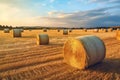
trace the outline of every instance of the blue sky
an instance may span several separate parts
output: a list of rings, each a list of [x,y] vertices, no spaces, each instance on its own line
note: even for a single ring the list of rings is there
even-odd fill
[[[76,27],[88,27],[105,26],[120,25],[120,8],[119,10],[120,4],[120,0],[0,0],[0,24],[3,25],[22,26],[55,26]]]

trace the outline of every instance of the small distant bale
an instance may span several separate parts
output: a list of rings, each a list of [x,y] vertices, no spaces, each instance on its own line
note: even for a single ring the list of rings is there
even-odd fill
[[[40,34],[38,35],[37,36],[37,45],[45,45],[49,44],[49,36],[46,34]]]
[[[29,29],[29,31],[32,31],[32,29]]]
[[[4,33],[9,33],[10,31],[10,29],[9,28],[5,28],[4,31]]]
[[[22,33],[23,31],[24,33],[24,29],[20,29]]]
[[[87,32],[87,29],[83,29],[84,32]]]
[[[112,32],[113,30],[113,28],[109,28],[108,31],[108,32]]]
[[[103,32],[104,29],[99,29],[99,32]]]
[[[108,32],[108,29],[103,29],[103,32]]]
[[[43,29],[43,32],[47,32],[47,29]]]
[[[72,29],[69,29],[69,32],[72,32]]]
[[[118,31],[117,31],[116,35],[116,39],[119,40],[120,40],[120,30]]]
[[[56,30],[59,32],[60,32],[60,29]]]
[[[98,29],[93,29],[93,32],[98,32],[100,30]]]
[[[63,35],[68,35],[68,30],[66,29],[63,30]]]
[[[65,62],[70,65],[79,69],[84,69],[90,66],[100,62],[105,58],[106,50],[105,46],[102,40],[96,36],[92,35],[85,35],[87,36],[82,36],[75,38],[70,39],[66,41],[63,48],[64,58]]]
[[[13,29],[13,31],[12,34],[13,32],[13,37],[21,37],[21,29]]]
[[[120,28],[117,28],[117,32],[118,30],[119,32]]]

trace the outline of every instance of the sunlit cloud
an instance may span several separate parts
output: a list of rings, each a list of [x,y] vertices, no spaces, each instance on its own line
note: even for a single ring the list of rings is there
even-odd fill
[[[120,23],[120,19],[119,21],[120,15],[120,11],[119,7],[120,7],[118,4],[119,0],[64,0],[66,1],[60,0],[42,0],[38,1],[30,0],[0,0],[0,12],[1,10],[0,17],[0,24],[3,25],[23,26],[56,26],[74,27],[85,27],[98,26],[102,26],[119,25]],[[102,4],[100,3],[106,3],[104,4],[110,3],[107,5],[99,6],[96,4]],[[87,5],[84,3],[88,3]],[[89,4],[89,6],[88,8],[88,4]]]

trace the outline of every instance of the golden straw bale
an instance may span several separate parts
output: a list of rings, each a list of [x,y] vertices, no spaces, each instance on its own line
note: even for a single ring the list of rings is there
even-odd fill
[[[109,28],[108,31],[108,32],[112,32],[113,30],[113,28]]]
[[[13,29],[12,33],[13,37],[21,37],[21,29]]]
[[[117,28],[117,32],[118,30],[119,32],[120,28]]]
[[[47,29],[43,29],[43,32],[47,32]]]
[[[4,33],[9,33],[10,31],[10,29],[9,28],[5,28],[4,31]]]
[[[117,40],[120,40],[120,29],[118,32],[117,30],[116,36]]]
[[[63,30],[63,35],[68,35],[68,30],[66,29]]]
[[[24,29],[20,29],[22,33],[23,31],[24,33]]]
[[[84,32],[87,32],[87,29],[83,29]]]
[[[72,32],[72,29],[69,29],[69,32]]]
[[[59,32],[60,32],[60,29],[56,30]]]
[[[93,29],[93,32],[98,32],[100,30],[98,29]]]
[[[75,38],[70,39],[65,42],[63,50],[64,55],[64,59],[66,63],[70,65],[79,69],[84,69],[90,66],[102,61],[105,57],[106,49],[104,44],[102,40],[99,38],[95,36],[91,35],[86,35],[88,36],[82,36]]]
[[[103,29],[103,32],[108,32],[108,29]]]
[[[40,45],[45,45],[49,44],[49,36],[46,34],[41,34],[37,35],[37,44]]]

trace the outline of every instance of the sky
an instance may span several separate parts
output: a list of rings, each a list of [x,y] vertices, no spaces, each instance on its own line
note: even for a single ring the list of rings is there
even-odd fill
[[[120,25],[120,0],[0,0],[0,25],[4,25],[21,26],[39,26],[56,27],[91,27],[110,26],[116,26]]]

